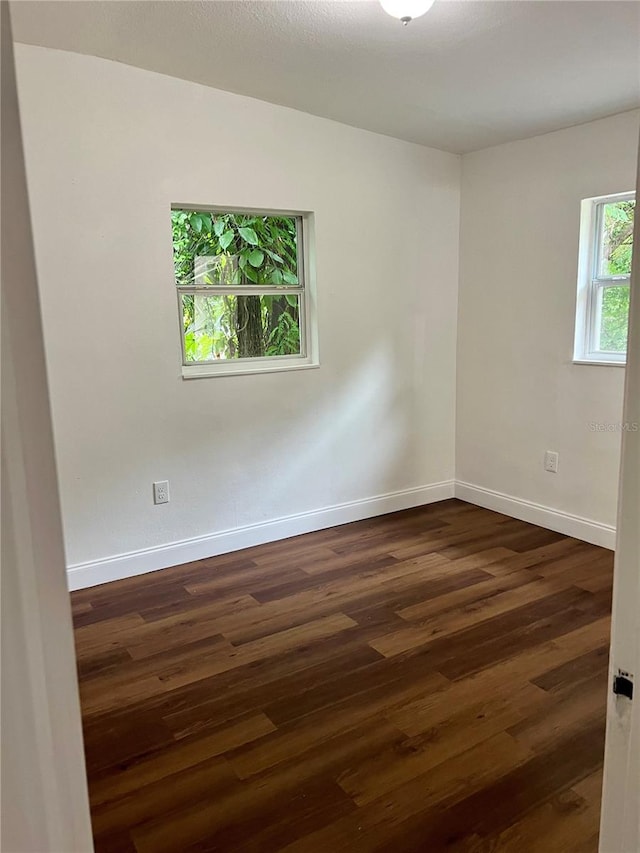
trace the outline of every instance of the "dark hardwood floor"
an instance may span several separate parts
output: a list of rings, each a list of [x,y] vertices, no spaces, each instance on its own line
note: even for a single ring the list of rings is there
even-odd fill
[[[596,853],[597,845],[604,732],[613,553],[456,500],[347,525],[74,593],[73,604],[93,826],[98,853],[217,851],[321,853],[341,851],[471,851],[475,853]]]

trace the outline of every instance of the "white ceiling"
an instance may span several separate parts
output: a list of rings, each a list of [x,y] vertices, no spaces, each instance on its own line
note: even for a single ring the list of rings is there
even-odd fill
[[[18,41],[94,55],[251,96],[396,137],[455,152],[464,152],[573,125],[640,106],[640,3],[635,0],[437,0],[431,11],[405,28],[383,12],[376,0],[145,0],[24,0],[12,3],[14,37]]]

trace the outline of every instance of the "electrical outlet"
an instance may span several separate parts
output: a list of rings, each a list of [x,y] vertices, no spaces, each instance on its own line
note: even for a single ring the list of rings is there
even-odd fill
[[[159,481],[153,483],[153,490],[154,502],[156,505],[168,503],[169,501],[169,485],[168,481]]]
[[[551,451],[546,451],[544,458],[544,467],[545,471],[552,473],[558,473],[559,455],[557,452]]]

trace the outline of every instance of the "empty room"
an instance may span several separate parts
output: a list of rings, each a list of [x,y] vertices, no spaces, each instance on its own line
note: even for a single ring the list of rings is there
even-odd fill
[[[640,121],[640,2],[620,0],[2,0],[2,550],[2,852],[7,853],[324,853],[328,851],[410,853],[640,853],[640,723],[633,683],[640,664],[640,303],[634,238]]]

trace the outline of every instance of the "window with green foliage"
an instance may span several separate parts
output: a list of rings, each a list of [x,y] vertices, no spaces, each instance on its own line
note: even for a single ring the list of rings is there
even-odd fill
[[[235,364],[243,368],[257,360],[264,366],[264,360],[299,361],[307,356],[307,317],[303,241],[303,217],[294,215],[264,214],[174,208],[171,213],[173,240],[173,257],[181,324],[184,367],[203,364],[224,369]]]
[[[633,247],[635,196],[632,192],[619,195],[585,200],[583,204],[583,224],[581,236],[581,268],[578,295],[578,317],[576,325],[576,341],[575,356],[577,360],[611,363],[624,363],[626,358],[630,294],[630,279]]]

